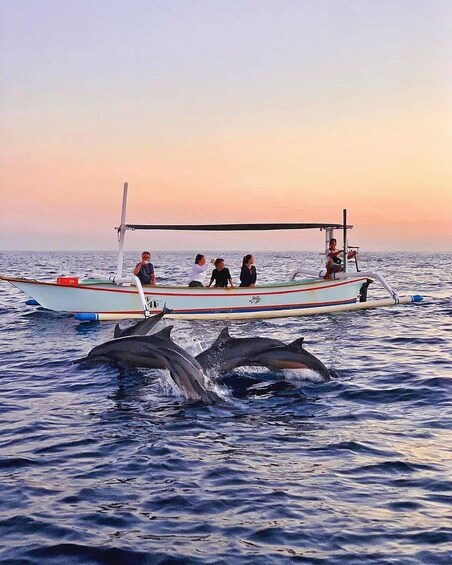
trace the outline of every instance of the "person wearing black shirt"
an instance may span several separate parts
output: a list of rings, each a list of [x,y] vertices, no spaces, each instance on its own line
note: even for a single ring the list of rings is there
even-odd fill
[[[142,261],[137,264],[133,271],[133,274],[138,277],[142,285],[155,285],[155,274],[153,265],[150,261],[151,257],[150,252],[146,251],[142,253]]]
[[[233,282],[228,268],[225,267],[224,258],[217,258],[215,262],[215,268],[212,273],[210,281],[208,286],[210,287],[215,280],[215,287],[228,287],[228,282],[232,288],[234,286]]]
[[[240,278],[241,284],[240,282],[240,287],[254,287],[257,279],[257,274],[256,269],[254,265],[254,257],[249,254],[244,256],[241,270]]]

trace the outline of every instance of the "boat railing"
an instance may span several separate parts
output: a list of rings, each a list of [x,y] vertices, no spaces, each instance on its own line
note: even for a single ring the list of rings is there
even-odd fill
[[[339,280],[344,279],[356,278],[358,276],[378,280],[389,294],[395,301],[398,301],[399,297],[397,293],[390,285],[383,276],[378,273],[363,271],[359,271],[359,273],[342,272],[335,274],[334,278]],[[306,275],[318,278],[324,278],[326,271],[324,270],[316,271],[300,267],[293,271],[289,278],[290,281],[294,281],[298,274]]]
[[[110,277],[112,281],[118,286],[132,285],[136,286],[143,307],[143,311],[144,317],[150,316],[150,314],[148,306],[140,279],[135,275],[132,277]]]
[[[398,301],[399,297],[397,292],[393,289],[383,276],[374,272],[361,271],[358,273],[345,272],[336,273],[334,277],[337,280],[341,280],[359,277],[378,280],[394,301]],[[124,277],[120,278],[116,277],[112,277],[112,281],[118,286],[127,285],[132,285],[136,286],[138,292],[143,306],[144,316],[146,317],[150,315],[143,288],[141,282],[138,277],[135,276],[131,277]],[[309,276],[307,277],[323,278],[326,272],[325,270],[316,271],[314,270],[300,267],[293,271],[288,280],[294,282],[298,274]]]
[[[136,276],[132,277],[134,278],[135,285],[137,288],[143,307],[144,318],[145,317],[151,316],[150,315],[143,289],[140,279]]]

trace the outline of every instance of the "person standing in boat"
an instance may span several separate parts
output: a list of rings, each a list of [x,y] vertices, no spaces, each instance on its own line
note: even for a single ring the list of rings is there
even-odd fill
[[[138,277],[142,285],[155,285],[155,273],[153,264],[150,262],[151,258],[151,253],[145,250],[142,254],[142,260],[136,266],[133,271],[133,274]]]
[[[249,254],[244,256],[240,275],[240,287],[254,287],[257,279],[257,273],[256,269],[254,265],[254,257]]]
[[[211,264],[207,263],[205,256],[201,254],[197,254],[195,260],[195,264],[193,267],[189,277],[189,287],[204,287],[205,278],[206,272],[209,268],[209,266],[214,264],[214,260],[212,258],[209,263]]]
[[[323,279],[332,279],[334,274],[343,270],[342,260],[338,255],[343,254],[344,250],[337,250],[337,241],[335,238],[331,238],[329,242],[329,247],[327,251],[327,262],[326,267],[327,271]],[[356,256],[356,251],[354,250],[348,253],[347,258],[351,259]]]
[[[232,288],[234,287],[231,275],[230,274],[229,269],[225,267],[225,263],[223,258],[217,258],[215,261],[215,268],[212,273],[210,281],[208,286],[210,287],[215,280],[215,287],[220,287],[224,288],[228,286],[228,282]]]

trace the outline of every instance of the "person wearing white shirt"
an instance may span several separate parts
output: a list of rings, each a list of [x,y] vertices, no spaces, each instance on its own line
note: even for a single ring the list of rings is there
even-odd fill
[[[210,266],[207,262],[205,256],[201,254],[198,254],[195,259],[195,264],[193,267],[189,277],[189,287],[204,287],[205,277],[206,273]],[[214,259],[210,259],[210,264],[214,263]]]

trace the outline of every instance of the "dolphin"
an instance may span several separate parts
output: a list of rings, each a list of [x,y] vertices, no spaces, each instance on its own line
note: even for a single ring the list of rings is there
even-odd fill
[[[79,362],[90,362],[160,369],[167,369],[176,385],[184,392],[189,399],[198,400],[210,404],[222,400],[214,392],[207,389],[206,378],[202,371],[202,367],[189,353],[172,341],[170,336],[173,326],[168,326],[159,332],[151,335],[140,335],[121,337],[108,341],[93,348],[84,359],[79,360]]]
[[[254,357],[260,353],[279,347],[286,345],[279,340],[268,338],[259,337],[245,338],[234,338],[229,335],[228,327],[225,327],[211,346],[206,350],[197,355],[196,359],[204,369],[215,369],[219,371],[228,371],[240,366],[250,366],[249,359]]]
[[[250,365],[264,366],[271,370],[307,368],[312,370],[323,376],[326,381],[330,381],[331,377],[329,371],[321,361],[303,347],[304,338],[300,338],[291,343],[277,348],[270,349],[256,355],[249,360]]]
[[[221,332],[211,347],[197,355],[196,359],[204,369],[215,369],[222,372],[229,371],[242,366],[262,366],[272,370],[300,368],[309,368],[321,374],[326,380],[330,380],[330,375],[323,363],[303,347],[304,338],[299,338],[289,344],[275,339],[258,337],[248,338],[232,338],[229,334],[227,326]]]
[[[117,323],[114,330],[114,338],[125,337],[135,335],[147,335],[150,331],[165,315],[173,312],[173,310],[168,308],[164,305],[163,311],[159,313],[150,317],[148,317],[129,327],[125,329],[120,329],[122,328]]]

